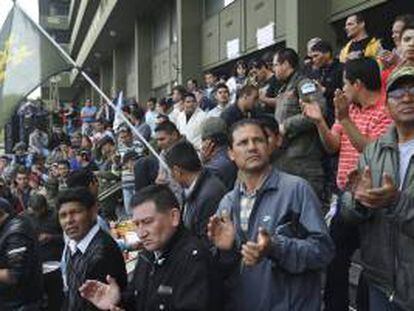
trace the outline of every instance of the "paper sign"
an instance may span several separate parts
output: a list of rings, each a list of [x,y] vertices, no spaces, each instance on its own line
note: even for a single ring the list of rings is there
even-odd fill
[[[261,28],[257,29],[256,35],[257,41],[257,45],[258,49],[262,49],[271,45],[274,43],[274,31],[275,25],[272,21],[270,24]]]
[[[227,41],[227,46],[226,44],[227,50],[227,57],[228,59],[232,59],[236,58],[240,56],[240,42],[239,38],[238,38],[231,40]]]

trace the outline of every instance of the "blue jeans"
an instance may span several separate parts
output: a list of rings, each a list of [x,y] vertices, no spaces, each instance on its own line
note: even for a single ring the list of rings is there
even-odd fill
[[[381,291],[374,286],[370,285],[369,286],[369,299],[370,311],[403,311],[403,309],[399,307],[394,303],[389,301],[388,297]]]

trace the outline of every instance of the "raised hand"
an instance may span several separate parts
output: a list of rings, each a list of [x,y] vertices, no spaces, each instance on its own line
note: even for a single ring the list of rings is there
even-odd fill
[[[322,122],[323,120],[323,115],[320,107],[317,103],[313,102],[311,103],[303,103],[302,107],[302,111],[303,115],[310,119],[310,120],[316,124],[318,124]]]
[[[271,240],[269,235],[267,231],[262,228],[259,228],[259,234],[258,232],[257,242],[248,241],[246,244],[242,245],[242,249],[241,252],[243,257],[242,260],[246,266],[253,266],[260,262],[267,254],[269,250]]]
[[[235,230],[234,226],[229,217],[228,214],[224,214],[224,215],[220,217],[216,215],[211,216],[207,228],[207,233],[209,238],[213,243],[216,247],[222,250],[229,250],[233,247],[235,238]]]
[[[108,275],[106,278],[107,284],[101,282],[96,280],[87,280],[79,289],[80,294],[83,298],[87,300],[93,304],[98,308],[102,310],[117,310],[120,308],[116,307],[120,300],[120,289],[115,279]]]
[[[363,205],[369,208],[379,208],[388,207],[395,203],[399,196],[399,192],[397,187],[389,174],[384,173],[382,181],[382,186],[377,188],[372,188],[372,180],[371,173],[369,168],[365,168],[364,172],[361,177],[356,189],[355,194],[355,199]]]
[[[335,108],[335,116],[338,121],[341,121],[348,118],[349,116],[349,102],[343,91],[339,89],[338,88],[335,92],[334,98],[333,100]]]

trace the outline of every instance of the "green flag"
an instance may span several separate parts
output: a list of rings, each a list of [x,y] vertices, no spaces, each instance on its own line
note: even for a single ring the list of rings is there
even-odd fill
[[[0,32],[0,127],[6,123],[21,100],[28,95],[50,77],[55,75],[63,71],[71,69],[72,65],[68,62],[60,52],[37,27],[31,19],[15,4],[7,17]]]

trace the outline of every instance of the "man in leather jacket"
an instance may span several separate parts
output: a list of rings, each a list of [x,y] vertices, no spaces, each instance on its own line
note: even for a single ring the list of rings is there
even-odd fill
[[[40,310],[40,305],[42,294],[42,283],[40,265],[37,250],[37,246],[34,232],[28,221],[19,216],[15,216],[9,203],[4,199],[0,197],[0,310],[5,311],[14,310],[31,311]]]
[[[107,276],[107,284],[94,280],[87,280],[80,289],[81,295],[102,310],[140,310],[144,311],[157,310],[190,310],[194,311],[209,310],[217,310],[208,306],[211,302],[209,288],[209,259],[208,250],[203,246],[202,242],[191,234],[182,224],[178,201],[170,189],[164,185],[156,185],[144,188],[135,195],[132,202],[133,210],[133,219],[137,227],[137,232],[144,248],[139,257],[132,280],[128,285],[127,290],[121,292],[118,285],[113,278]]]

